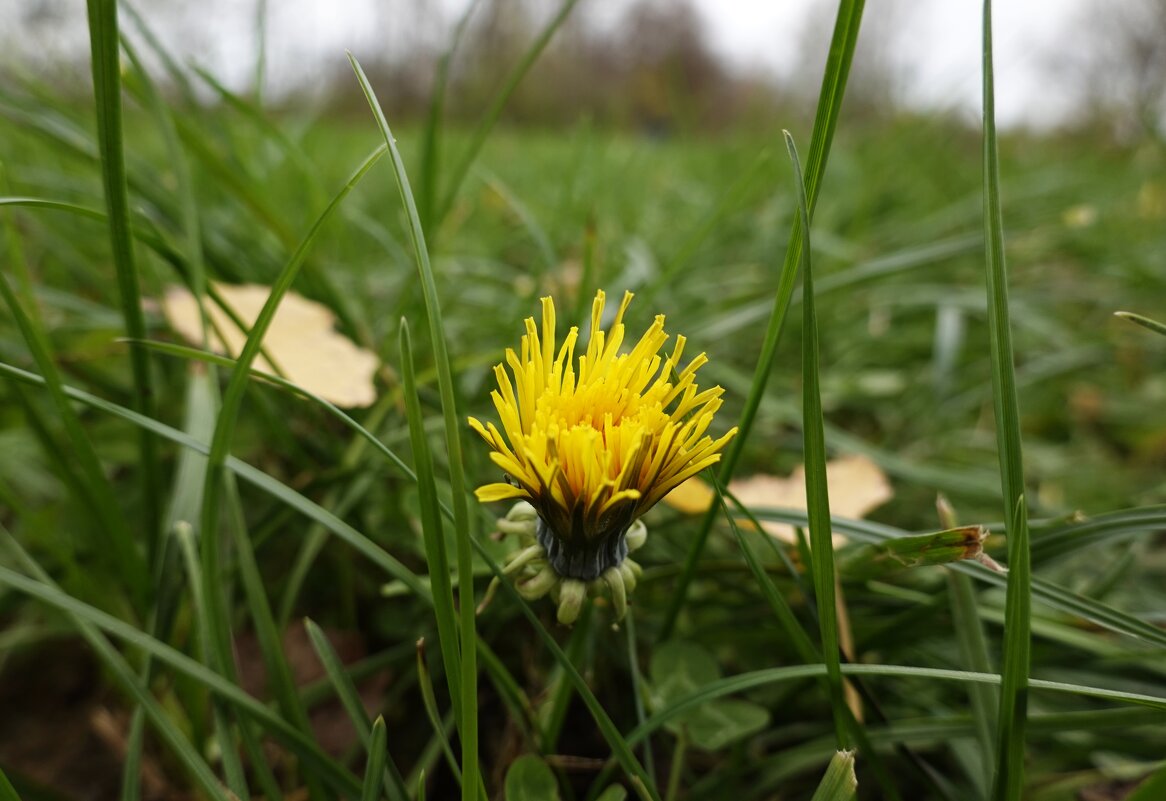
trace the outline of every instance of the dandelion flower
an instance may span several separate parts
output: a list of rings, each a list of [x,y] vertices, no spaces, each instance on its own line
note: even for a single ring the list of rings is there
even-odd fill
[[[491,447],[491,459],[506,475],[509,481],[486,484],[476,491],[480,502],[515,500],[538,516],[530,520],[540,552],[526,553],[524,566],[529,570],[533,558],[544,577],[538,580],[538,588],[553,586],[556,576],[566,581],[560,589],[576,605],[580,582],[594,582],[603,576],[619,606],[625,588],[614,584],[621,569],[627,579],[628,531],[639,517],[683,481],[719,460],[719,451],[737,433],[735,428],[717,439],[707,433],[721,403],[722,387],[699,390],[694,374],[708,360],[703,353],[681,366],[686,339],[677,335],[670,356],[659,353],[669,338],[660,314],[631,349],[626,351],[624,315],[633,295],[627,291],[608,331],[601,328],[606,296],[600,291],[593,302],[587,350],[576,359],[578,327],[571,327],[560,345],[557,341],[555,308],[551,297],[543,298],[541,328],[528,317],[518,353],[507,348],[504,363],[494,368],[498,389],[491,393],[501,426],[471,418],[468,423]]]

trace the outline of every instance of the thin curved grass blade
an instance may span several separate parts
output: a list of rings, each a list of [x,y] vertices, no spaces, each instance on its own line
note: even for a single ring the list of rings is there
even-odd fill
[[[579,0],[564,0],[559,10],[549,21],[509,74],[482,118],[465,152],[452,171],[452,176],[431,223],[434,227],[439,226],[452,208],[456,196],[511,96],[559,28],[566,20]],[[436,178],[433,186],[436,190]]]
[[[457,547],[459,619],[461,657],[459,733],[462,749],[462,771],[473,780],[464,781],[462,789],[462,801],[474,801],[475,785],[481,784],[478,753],[477,642],[473,574],[473,557],[460,433],[464,426],[458,415],[452,372],[439,298],[420,217],[404,164],[382,108],[360,64],[350,53],[349,59],[384,139],[393,167],[398,191],[409,221],[409,230],[427,314],[443,415],[452,497],[453,521]]]
[[[1135,313],[1123,311],[1113,313],[1118,317],[1129,321],[1145,328],[1159,334],[1166,335],[1166,324]]]
[[[138,274],[135,263],[132,242],[123,134],[118,12],[116,0],[88,0],[88,8],[92,77],[95,97],[100,164],[108,215],[109,232],[126,334],[136,339],[144,339],[146,329]],[[153,550],[154,539],[160,535],[159,482],[160,473],[156,446],[150,433],[139,430],[140,467],[147,536]],[[134,387],[134,408],[150,417],[157,417],[157,403],[148,360],[144,351],[131,347],[130,356]]]
[[[361,783],[349,772],[325,754],[314,741],[300,732],[267,706],[209,668],[139,630],[68,595],[42,580],[27,577],[0,566],[0,583],[37,599],[76,618],[83,636],[90,625],[150,654],[155,658],[191,678],[225,700],[238,711],[261,724],[264,729],[312,767],[315,772],[331,786],[344,793],[357,794]],[[147,714],[162,733],[162,726],[174,726],[126,665],[129,676],[123,681],[119,667],[116,672],[123,684],[147,710]],[[104,645],[94,644],[94,648],[112,668],[118,663],[105,657],[105,648],[121,659],[104,638],[99,638]],[[220,791],[213,793],[208,789],[208,794],[223,801],[227,798]],[[158,724],[157,716],[165,719],[165,724]]]
[[[382,777],[384,773],[387,756],[387,735],[385,723],[383,717],[378,716],[372,726],[367,745],[368,757],[361,795],[361,801],[378,801],[381,797]]]
[[[840,638],[838,621],[833,539],[827,484],[825,439],[820,384],[817,322],[812,277],[809,209],[799,157],[791,133],[785,131],[787,149],[793,169],[802,241],[800,249],[800,265],[803,278],[802,378],[803,392],[803,433],[807,514],[812,552],[812,574],[823,658],[826,664],[838,749],[845,752],[849,745],[845,693],[840,670]]]
[[[438,629],[439,647],[456,719],[460,722],[463,706],[461,652],[459,648],[459,628],[440,512],[432,457],[422,417],[414,372],[412,350],[408,323],[402,318],[399,329],[400,364],[410,436],[414,457],[420,502],[420,516]]]
[[[858,784],[854,767],[856,754],[852,751],[837,751],[831,759],[825,775],[810,801],[849,801],[854,798]]]
[[[805,174],[808,217],[812,219],[845,92],[862,17],[865,0],[840,0],[817,106]],[[771,313],[749,391],[737,426],[739,433],[727,447],[718,469],[720,484],[727,486],[748,439],[770,376],[791,298],[794,292],[802,242],[800,219],[795,218],[787,246]],[[687,553],[683,569],[665,615],[660,640],[668,639],[674,628],[718,510],[712,506],[702,519]]]
[[[1010,323],[1000,194],[999,158],[995,119],[991,0],[983,1],[983,152],[985,255],[994,412],[1008,546],[1008,571],[1001,696],[997,719],[996,768],[992,797],[1001,801],[1021,801],[1024,790],[1025,727],[1027,718],[1027,690],[1031,656],[1031,561],[1024,482],[1018,402]]]

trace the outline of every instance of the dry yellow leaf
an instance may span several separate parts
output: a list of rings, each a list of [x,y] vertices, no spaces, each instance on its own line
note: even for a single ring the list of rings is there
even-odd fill
[[[279,372],[261,355],[255,360],[254,369],[284,376],[289,381],[339,406],[348,407],[369,406],[376,398],[373,376],[380,361],[375,354],[359,347],[334,330],[335,315],[326,307],[289,291],[280,303],[263,341],[264,349],[279,366]],[[201,321],[196,298],[184,287],[170,287],[163,298],[162,307],[169,324],[181,336],[195,345],[201,344]],[[248,328],[254,323],[270,293],[270,286],[214,284],[222,300]],[[204,303],[212,325],[210,349],[237,359],[247,336],[219,306],[208,300]]]
[[[894,496],[886,474],[866,456],[848,456],[827,463],[827,482],[832,516],[859,519]],[[746,507],[806,510],[805,469],[800,466],[787,478],[760,474],[732,481],[728,488]],[[712,490],[695,476],[680,485],[665,498],[665,502],[684,513],[695,514],[707,510],[714,497]],[[764,531],[786,542],[794,542],[794,528],[784,523],[762,521]],[[835,547],[845,543],[845,536],[835,534],[833,540]]]
[[[715,495],[712,489],[698,477],[694,476],[681,483],[666,495],[663,499],[664,503],[685,514],[695,515],[705,512],[714,501]]]

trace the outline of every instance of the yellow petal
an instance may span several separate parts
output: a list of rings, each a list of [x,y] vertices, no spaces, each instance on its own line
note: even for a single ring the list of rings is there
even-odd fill
[[[525,498],[530,498],[526,490],[503,483],[493,483],[478,488],[474,493],[480,502],[487,503],[512,499]]]
[[[601,328],[606,295],[600,290],[593,301],[586,352],[574,357],[578,329],[572,326],[561,347],[557,341],[555,308],[552,299],[543,297],[541,327],[532,316],[524,321],[519,348],[506,350],[503,364],[494,369],[498,389],[491,393],[501,426],[474,421],[470,425],[488,442],[493,462],[527,490],[525,496],[491,484],[478,495],[493,499],[527,497],[547,514],[565,521],[582,519],[583,536],[603,536],[611,516],[634,520],[678,484],[718,460],[717,452],[736,432],[715,439],[707,433],[721,404],[721,388],[699,390],[694,373],[708,360],[702,353],[685,366],[675,386],[672,382],[687,341],[680,335],[668,358],[660,352],[670,338],[663,315],[657,315],[642,336],[635,337],[623,321],[633,295],[625,292],[609,328]],[[707,508],[712,494],[699,484],[704,493],[697,508]]]

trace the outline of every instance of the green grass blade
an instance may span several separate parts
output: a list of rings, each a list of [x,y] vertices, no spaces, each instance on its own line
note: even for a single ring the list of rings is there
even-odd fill
[[[614,757],[632,781],[639,781],[643,787],[642,791],[653,801],[661,801],[653,778],[646,773],[629,746],[629,742],[619,731],[590,688],[587,682],[574,666],[555,639],[546,629],[530,606],[521,596],[508,577],[503,574],[501,566],[495,561],[480,543],[474,540],[473,544],[481,558],[499,580],[502,589],[518,607],[534,629],[537,636],[563,670],[565,675],[591,714],[604,739],[612,750]]]
[[[541,280],[556,269],[561,261],[546,230],[538,221],[535,215],[510,187],[505,184],[499,176],[480,166],[476,172],[488,187],[505,203],[509,210],[522,226],[541,257],[541,270],[536,267],[531,276],[537,280]]]
[[[223,664],[224,657],[214,652],[215,643],[210,635],[211,630],[203,590],[202,574],[192,528],[188,522],[182,522],[177,525],[176,536],[183,558],[194,616],[195,624],[203,662],[212,665]],[[250,797],[242,764],[237,751],[233,746],[233,736],[225,703],[217,697],[212,697],[212,716],[216,737],[220,745],[222,764],[227,783],[233,794],[242,799]]]
[[[141,797],[141,776],[142,752],[145,724],[145,712],[139,707],[134,710],[126,737],[125,754],[122,767],[121,791],[119,797],[123,801],[138,801]],[[148,671],[141,671],[140,678],[143,683],[148,685],[149,679]],[[0,799],[4,798],[0,792]]]
[[[558,29],[568,17],[579,0],[564,0],[559,10],[549,21],[506,78],[502,87],[494,97],[477,128],[465,152],[454,168],[442,199],[432,223],[431,230],[439,226],[448,214],[463,183],[511,96]]]
[[[161,738],[168,746],[196,784],[214,801],[227,801],[228,797],[217,778],[195,748],[173,722],[139,679],[126,661],[92,623],[74,609],[59,607],[68,616],[77,632],[90,646],[116,680],[138,704]],[[0,581],[19,588],[22,584],[59,599],[65,599],[77,607],[82,607],[128,630],[140,634],[133,628],[68,597],[53,583],[47,574],[19,545],[9,532],[0,525],[0,538],[9,551],[34,578],[23,576],[0,566]]]
[[[199,640],[202,662],[208,665],[227,665],[224,677],[236,681],[234,653],[216,652],[203,589],[202,572],[192,524],[184,520],[175,524],[174,536],[182,553]],[[229,718],[230,707],[222,698],[211,695],[211,711],[217,739],[221,747],[221,757],[228,785],[236,796],[244,800],[250,797],[243,763],[234,744],[234,731]],[[283,797],[251,720],[241,720],[238,727],[239,739],[250,760],[253,772],[266,799],[280,801]]]
[[[977,602],[970,578],[954,571],[946,571],[953,623],[963,663],[976,672],[992,673],[992,665],[984,632],[977,609]],[[991,689],[979,684],[969,687],[976,741],[979,748],[979,766],[968,776],[981,798],[987,798],[989,791],[990,766],[994,755],[992,732],[995,726],[994,711],[999,701]],[[959,525],[954,509],[944,496],[939,496],[937,507],[941,524],[948,529]]]
[[[1082,519],[1075,517],[1067,522],[1044,528],[1033,537],[1032,550],[1034,562],[1038,564],[1101,543],[1110,538],[1123,538],[1133,534],[1147,535],[1166,527],[1166,505],[1156,505],[1115,511],[1088,517]]]
[[[969,576],[949,571],[947,577],[951,602],[953,622],[963,662],[976,672],[987,673],[992,671],[984,633],[976,608],[976,599]],[[983,796],[989,791],[986,781],[994,755],[992,733],[995,723],[995,709],[999,701],[991,688],[978,684],[968,687],[975,729],[976,741],[979,748],[982,772],[975,777],[971,777]]]
[[[366,710],[351,676],[345,668],[323,631],[314,621],[305,618],[303,622],[312,647],[324,668],[328,678],[367,751],[369,760],[365,780],[365,794],[369,791],[368,785],[369,777],[377,777],[378,788],[382,784],[391,801],[408,801],[408,794],[400,774],[387,749],[387,735],[383,718],[379,717],[371,727]],[[377,742],[377,726],[381,729],[381,739]],[[379,760],[379,764],[374,770],[373,759]]]
[[[676,801],[681,779],[686,763],[685,758],[688,746],[688,738],[685,730],[681,729],[676,738],[673,750],[664,799],[668,801]]]
[[[765,686],[802,679],[824,677],[827,670],[824,664],[815,664],[764,669],[717,680],[657,711],[642,725],[629,732],[624,740],[631,746],[637,745],[648,735],[685,712],[716,699]],[[1001,675],[965,671],[893,665],[848,664],[842,666],[843,675],[909,678],[984,684],[990,686],[1000,686]],[[1166,711],[1166,698],[1074,684],[1033,679],[1031,683],[1033,689],[1110,701],[1120,704],[1144,707],[1155,710]]]
[[[826,678],[826,666],[822,664],[770,668],[723,678],[707,684],[686,697],[677,699],[670,705],[657,711],[645,722],[627,734],[626,743],[634,747],[667,723],[686,712],[716,699],[762,687],[814,678]],[[999,675],[963,671],[891,665],[847,664],[842,666],[843,675],[912,678],[959,682],[998,686],[1001,680]],[[1166,698],[1050,681],[1032,680],[1032,688],[1057,693],[1096,698],[1141,708],[1154,715],[1166,710]],[[1056,723],[1050,722],[1049,730],[1064,731],[1076,728],[1086,729],[1105,724],[1104,719],[1112,713],[1118,713],[1112,725],[1125,725],[1125,721],[1141,720],[1135,712],[1131,718],[1124,717],[1133,710],[1114,709],[1100,712],[1074,713],[1056,717]],[[606,769],[597,777],[596,784],[605,781]]]
[[[216,422],[207,461],[199,526],[205,599],[208,605],[208,617],[211,628],[209,634],[221,659],[230,652],[229,614],[224,602],[223,591],[225,579],[220,551],[220,497],[224,489],[224,471],[243,398],[249,379],[249,370],[260,350],[263,338],[271,324],[279,303],[290,288],[319,232],[349,193],[384,153],[384,148],[378,148],[363,162],[316,220],[275,281],[270,294],[251,329],[237,361],[237,368],[229,379]],[[224,671],[231,669],[225,661],[217,666]]]
[[[479,4],[479,0],[471,0],[455,27],[448,47],[439,60],[422,138],[421,175],[419,214],[423,230],[431,231],[435,206],[438,200],[442,133],[444,122],[444,109],[450,64],[468,26],[469,21]]]
[[[461,784],[463,780],[460,767],[450,745],[446,732],[446,726],[442,720],[433,688],[431,677],[426,661],[426,650],[423,638],[417,642],[417,665],[419,689],[421,693],[423,706],[448,765],[456,781]]]
[[[1166,647],[1166,630],[1091,598],[1087,598],[1047,580],[1034,578],[1032,582],[1032,590],[1034,598],[1055,609],[1081,618],[1112,632],[1119,633],[1159,646]],[[878,543],[894,537],[910,534],[882,524],[838,518],[833,518],[834,530],[865,542]],[[991,570],[977,563],[964,561],[949,565],[949,569],[974,578],[979,581],[1000,588],[1006,588],[1008,579],[1006,574]],[[782,522],[802,527],[807,524],[805,512],[753,509],[758,519]]]
[[[385,148],[380,147],[367,157],[316,220],[278,276],[267,300],[251,328],[244,346],[236,362],[236,369],[228,383],[217,422],[209,460],[202,517],[203,532],[216,531],[219,489],[218,480],[225,462],[252,364],[259,354],[263,338],[270,326],[280,302],[293,283],[323,225],[328,221],[346,197],[385,152]]]
[[[1159,801],[1166,796],[1166,764],[1163,764],[1149,777],[1142,782],[1126,799],[1126,801]]]
[[[359,63],[350,54],[349,58],[385,141],[393,166],[398,190],[409,220],[409,229],[424,297],[443,413],[452,498],[453,518],[457,544],[458,590],[461,643],[461,699],[462,715],[458,720],[462,754],[462,770],[470,779],[463,783],[463,801],[473,801],[478,770],[476,608],[473,585],[473,560],[461,442],[462,424],[458,416],[452,375],[439,299],[423,231],[405,167],[382,109]]]
[[[186,245],[187,257],[192,268],[193,283],[201,297],[205,290],[205,264],[203,256],[202,233],[190,167],[181,146],[174,115],[167,107],[161,92],[150,76],[135,47],[123,36],[121,40],[121,46],[134,70],[136,79],[141,85],[140,95],[153,116],[165,146],[168,166],[173,169],[179,206],[181,229]]]
[[[260,223],[267,229],[286,247],[291,247],[296,241],[295,232],[254,176],[248,175],[246,169],[250,165],[225,160],[207,137],[207,133],[186,117],[175,117],[176,127],[183,144],[199,166],[201,172],[214,179],[219,188],[225,191],[250,213],[254,221]]]
[[[369,443],[383,455],[410,480],[417,480],[417,476],[413,469],[398,455],[384,444],[370,431],[332,403],[316,394],[279,376],[254,368],[250,370],[251,376],[261,379],[295,395],[305,398],[320,406]],[[142,345],[164,354],[234,369],[238,366],[237,360],[221,355],[178,344],[146,339]]]
[[[498,656],[483,640],[479,638],[479,659],[489,675],[499,696],[510,712],[513,720],[527,742],[533,746],[535,740],[533,727],[534,711],[532,702],[515,678],[506,668]]]
[[[381,797],[382,777],[384,773],[387,756],[386,737],[386,728],[383,717],[378,716],[372,727],[371,734],[368,739],[368,758],[361,796],[361,801],[378,801]]]
[[[838,748],[845,751],[849,744],[845,707],[846,703],[840,669],[839,640],[836,600],[836,576],[826,472],[826,456],[820,388],[818,332],[813,290],[808,206],[800,162],[792,136],[785,131],[786,143],[795,178],[802,243],[800,254],[804,290],[802,343],[803,425],[806,495],[810,539],[812,551],[812,570],[823,657],[827,667]]]
[[[126,332],[130,337],[142,339],[146,333],[139,281],[133,254],[124,149],[117,0],[88,0],[92,79],[94,88],[102,178],[105,193],[112,250]],[[156,446],[149,432],[139,430],[140,472],[148,543],[160,536],[159,483],[160,473]],[[134,386],[134,408],[149,417],[157,417],[157,404],[146,353],[138,348],[131,348],[130,355]]]
[[[3,770],[0,768],[0,801],[21,801],[21,800],[15,789],[5,775]]]
[[[1,768],[0,771],[0,801],[20,801],[19,796]]]
[[[431,774],[435,771],[438,760],[442,757],[441,741],[438,735],[434,734],[423,747],[409,775],[405,777],[406,786],[416,786],[419,777]],[[453,731],[454,721],[451,709],[444,719],[444,731]]]
[[[854,751],[837,751],[831,759],[825,775],[810,801],[849,801],[854,798],[857,788],[857,781],[854,770],[855,756]]]
[[[793,643],[801,658],[807,663],[817,663],[821,658],[807,634],[795,617],[791,608],[759,561],[733,516],[724,507],[723,512],[744,554],[748,565],[789,640]],[[884,797],[888,801],[895,801],[901,798],[895,786],[895,780],[881,757],[872,746],[863,723],[845,706],[845,723],[854,738],[856,750],[867,755]],[[762,538],[780,558],[807,603],[812,604],[812,598],[801,581],[798,572],[771,536],[763,533]],[[860,679],[850,679],[862,700],[876,715],[879,721],[886,722],[886,716],[871,691]],[[898,745],[896,750],[914,766],[926,780],[932,783],[932,770],[919,756],[902,745]],[[735,507],[752,525],[757,532],[765,532],[760,522],[736,497],[722,488],[716,487],[719,495],[732,501]],[[830,691],[828,680],[821,682],[828,695]],[[840,660],[849,658],[840,648],[839,653]]]
[[[770,149],[763,149],[741,174],[736,179],[731,186],[721,194],[705,216],[701,219],[661,268],[659,278],[646,288],[642,302],[650,306],[660,288],[671,286],[698,251],[700,247],[721,222],[741,201],[746,194],[760,179],[768,174],[772,159]]]
[[[1166,335],[1166,324],[1131,312],[1119,311],[1114,313],[1117,317],[1122,318],[1162,335]]]
[[[121,3],[120,8],[126,12],[127,16],[137,30],[142,40],[158,59],[165,71],[171,85],[179,89],[184,103],[195,104],[197,96],[186,71],[174,57],[172,53],[162,42],[154,31],[131,3]]]
[[[731,497],[721,489],[716,481],[715,485],[722,512],[727,520],[747,564],[788,641],[792,643],[802,660],[807,663],[815,663],[822,659],[814,645],[797,619],[790,605],[779,591],[761,563],[741,528],[729,511],[725,502],[725,497]],[[738,504],[738,508],[746,514],[758,531],[764,531],[748,510]]]
[[[314,524],[305,535],[286,579],[277,614],[280,629],[284,629],[289,625],[297,601],[312,568],[328,540],[328,531],[318,524]],[[333,509],[336,515],[342,518],[351,512],[359,502],[367,499],[374,488],[380,487],[378,477],[371,471],[360,472],[359,459],[344,458],[340,468],[346,473],[356,473],[355,478],[336,491],[330,491],[322,502],[322,506]]]
[[[1020,801],[1023,791],[1027,689],[1031,655],[1031,562],[1023,472],[1018,400],[1011,338],[1000,191],[999,158],[995,124],[991,0],[985,0],[983,7],[983,143],[985,255],[994,410],[1008,544],[1008,576],[1005,635],[1003,650],[1003,679],[997,723],[996,764],[992,796],[999,801]]]
[[[421,525],[438,629],[439,646],[456,720],[461,720],[463,697],[461,685],[462,677],[461,653],[459,649],[458,622],[450,576],[450,568],[441,521],[432,456],[425,431],[416,384],[408,322],[402,318],[399,329],[400,367],[419,492]]]
[[[576,301],[572,319],[584,319],[586,305],[590,298],[594,298],[599,285],[597,247],[597,233],[593,211],[588,215],[582,234],[581,272]]]
[[[260,0],[256,5],[255,17],[256,31],[256,58],[254,70],[254,106],[262,109],[267,70],[267,47],[269,20],[268,5],[267,0]]]
[[[640,666],[637,650],[637,639],[634,618],[634,610],[629,607],[624,623],[627,633],[630,682],[634,700],[637,724],[643,724],[646,719],[646,713],[643,694],[643,676]],[[645,738],[643,752],[643,762],[648,775],[655,776],[654,756],[650,738]]]
[[[146,561],[139,550],[127,521],[115,501],[117,495],[105,474],[97,454],[64,390],[63,382],[44,333],[22,307],[6,276],[0,272],[0,293],[19,329],[42,376],[71,450],[69,461],[74,464],[78,490],[82,500],[91,510],[97,521],[96,529],[102,538],[101,557],[106,562],[113,575],[121,576],[136,607],[140,609],[149,592],[149,576]]]
[[[0,274],[0,292],[37,365],[46,379],[54,409],[63,426],[70,447],[65,447],[37,406],[30,402],[22,389],[14,389],[31,428],[74,496],[89,508],[98,522],[97,536],[104,541],[102,551],[113,574],[124,574],[130,584],[131,595],[143,600],[148,590],[145,560],[141,559],[128,524],[114,500],[116,494],[101,465],[93,445],[83,428],[73,406],[64,396],[62,379],[43,324],[20,242],[20,236],[11,215],[5,215],[4,223],[10,267],[19,289],[14,291],[6,275]],[[6,177],[0,171],[0,188],[8,189]],[[94,212],[98,218],[105,218],[101,212]],[[12,199],[2,197],[0,204]]]
[[[103,211],[73,203],[42,198],[5,196],[0,199],[0,206],[8,205],[35,208],[44,208],[54,210],[63,211],[80,216],[105,222],[109,216]]]
[[[263,579],[256,561],[238,497],[235,475],[231,474],[226,477],[227,490],[232,508],[235,562],[267,675],[267,685],[275,697],[283,716],[309,738],[314,735],[306,709],[296,689],[294,678],[284,650],[282,638],[276,626]],[[306,772],[304,778],[312,798],[322,798],[318,780],[314,773]]]
[[[45,581],[30,578],[0,566],[0,583],[39,600],[77,619],[80,633],[94,626],[127,643],[142,650],[201,684],[262,726],[266,732],[283,743],[309,765],[333,787],[343,793],[354,795],[358,793],[362,784],[354,776],[321,751],[318,745],[300,732],[262,702],[249,695],[214,671],[167,645],[131,626],[64,593]],[[147,709],[147,714],[157,726],[151,707],[164,719],[166,727],[173,725],[131,673],[128,681],[121,681]],[[100,645],[94,645],[100,656],[106,661]],[[120,660],[109,644],[100,638],[107,648]],[[225,798],[220,791],[212,796],[219,799]],[[114,672],[121,678],[120,668]]]
[[[860,26],[865,0],[841,0],[838,11],[818,101],[805,175],[808,215],[812,219],[839,115]],[[721,484],[727,486],[747,441],[769,379],[788,308],[794,291],[802,241],[799,220],[795,218],[787,247],[771,314],[749,392],[737,426],[739,433],[727,447],[717,471]],[[684,603],[701,554],[718,511],[714,505],[705,515],[692,541],[680,576],[666,612],[661,632],[662,641],[670,636]]]
[[[189,543],[190,525],[184,520],[167,526],[167,534],[159,544],[159,549],[153,561],[154,586],[158,588],[158,596],[149,614],[145,631],[152,637],[163,639],[172,631],[180,602],[180,594],[184,592],[189,583],[182,580],[180,563],[183,557],[179,552]],[[137,801],[141,798],[142,762],[146,718],[141,706],[133,710],[126,742],[121,774],[121,801]],[[142,661],[139,675],[142,685],[150,687],[156,672],[156,662],[148,656]],[[183,460],[196,455],[184,450],[179,457],[180,466],[176,473],[175,483],[181,480]],[[272,796],[273,801],[279,801],[280,795]],[[228,755],[224,755],[224,764],[228,761]],[[180,495],[181,488],[174,494]]]
[[[180,143],[173,115],[166,106],[161,93],[149,74],[134,47],[122,36],[122,47],[135,70],[144,90],[145,103],[153,115],[165,145],[168,163],[174,172],[186,261],[189,267],[189,278],[191,291],[199,301],[199,309],[202,320],[203,344],[206,344],[208,320],[202,301],[207,291],[207,277],[205,257],[202,241],[202,230],[190,167]]]
[[[353,724],[362,743],[367,747],[371,733],[369,719],[356,687],[351,678],[345,670],[343,664],[320,627],[309,618],[305,618],[303,623],[311,644],[335,690],[337,696]]]
[[[545,709],[550,711],[545,718],[540,745],[540,750],[545,753],[554,753],[557,749],[559,738],[566,720],[574,687],[564,678],[561,668],[553,672],[548,682],[548,698]],[[572,664],[577,664],[584,655],[587,644],[592,637],[592,619],[594,612],[594,604],[585,604],[572,629],[565,652]]]
[[[192,70],[223,103],[252,124],[260,136],[268,142],[276,145],[287,160],[297,166],[305,184],[306,194],[312,204],[321,205],[327,202],[327,194],[313,163],[300,144],[289,135],[266,110],[253,104],[249,98],[231,91],[217,78],[205,69],[195,66]]]
[[[229,457],[225,463],[226,468],[244,480],[326,528],[393,578],[400,581],[422,600],[432,603],[430,590],[415,573],[355,529],[324,508],[265,473],[233,457]],[[65,386],[66,396],[148,429],[155,434],[202,454],[210,454],[209,446],[171,427],[77,389]],[[41,386],[44,382],[42,377],[0,362],[0,375],[32,385]]]

